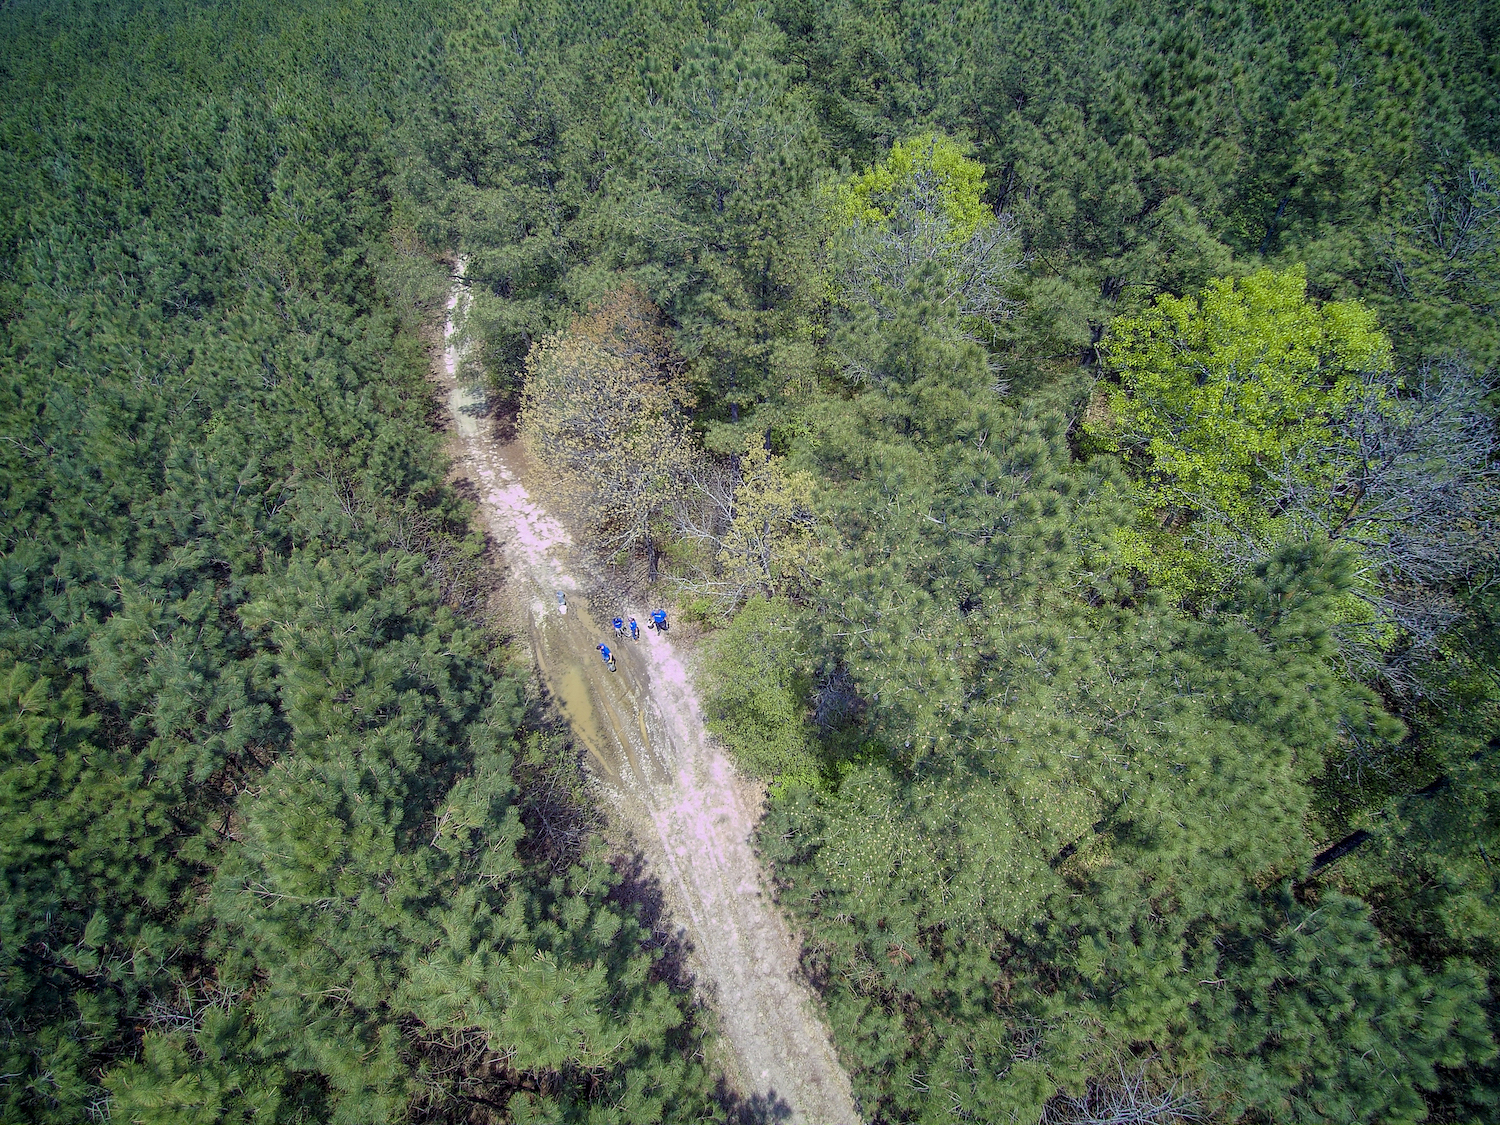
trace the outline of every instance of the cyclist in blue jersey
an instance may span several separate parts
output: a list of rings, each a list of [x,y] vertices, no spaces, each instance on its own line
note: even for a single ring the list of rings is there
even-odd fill
[[[660,632],[664,632],[668,630],[667,620],[667,616],[664,610],[659,609],[651,613],[651,618],[652,626]]]
[[[607,645],[601,643],[596,646],[601,655],[602,660],[612,672],[615,668],[615,661],[613,655]]]

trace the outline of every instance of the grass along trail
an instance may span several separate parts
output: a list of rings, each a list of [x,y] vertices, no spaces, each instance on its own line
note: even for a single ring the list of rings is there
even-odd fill
[[[567,568],[573,542],[567,527],[537,504],[525,486],[529,467],[519,447],[493,437],[480,390],[460,384],[455,318],[462,300],[461,280],[449,300],[442,373],[452,416],[457,459],[479,492],[483,516],[509,563],[508,590],[531,639],[541,677],[586,750],[590,771],[617,824],[628,828],[663,890],[669,913],[683,940],[697,985],[717,1016],[727,1077],[743,1099],[742,1119],[824,1125],[852,1125],[859,1121],[849,1083],[799,970],[799,946],[772,897],[750,839],[761,814],[762,790],[739,775],[723,751],[708,739],[689,672],[669,637],[643,628],[640,641],[616,644],[618,671],[607,670],[594,646],[614,639],[607,623],[594,621],[581,597],[569,597],[568,613],[559,613],[556,595],[580,590]],[[630,609],[643,622],[651,606]]]

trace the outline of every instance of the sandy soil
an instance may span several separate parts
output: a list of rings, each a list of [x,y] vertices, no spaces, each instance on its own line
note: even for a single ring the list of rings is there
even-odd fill
[[[479,389],[460,385],[454,322],[463,294],[459,283],[450,298],[442,376],[452,415],[456,461],[480,492],[482,512],[511,569],[506,583],[532,641],[539,673],[585,748],[591,775],[617,826],[626,829],[661,885],[698,988],[717,1016],[725,1076],[743,1100],[740,1112],[749,1120],[844,1125],[860,1121],[848,1082],[799,970],[798,944],[772,897],[750,840],[761,813],[762,791],[742,778],[706,734],[691,677],[670,638],[642,628],[641,641],[616,643],[608,623],[594,621],[568,566],[573,544],[568,528],[541,507],[525,486],[532,475],[520,448],[494,438]],[[603,640],[617,653],[617,671],[607,670],[594,646]],[[642,623],[653,606],[640,605],[627,608]],[[557,591],[568,594],[568,613],[558,613]]]

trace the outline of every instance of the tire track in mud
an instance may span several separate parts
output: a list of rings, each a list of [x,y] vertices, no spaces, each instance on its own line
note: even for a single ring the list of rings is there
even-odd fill
[[[524,487],[529,468],[520,449],[491,437],[480,391],[460,385],[454,321],[462,296],[462,264],[448,307],[442,374],[453,422],[458,460],[479,492],[482,514],[511,567],[506,584],[528,630],[540,675],[585,749],[593,783],[618,823],[628,828],[662,886],[669,913],[681,931],[697,985],[717,1015],[728,1080],[745,1101],[741,1113],[750,1121],[853,1125],[860,1121],[847,1079],[799,970],[798,944],[770,894],[767,879],[749,841],[761,815],[761,791],[740,776],[721,749],[709,742],[688,672],[669,638],[652,631],[616,646],[618,671],[607,670],[594,646],[608,637],[608,626],[593,619],[580,596],[559,614],[556,593],[580,590],[566,563],[573,544],[567,528],[539,505]],[[645,621],[647,606],[629,610]]]

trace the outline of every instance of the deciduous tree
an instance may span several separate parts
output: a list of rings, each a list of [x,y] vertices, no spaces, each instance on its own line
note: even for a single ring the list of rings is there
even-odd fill
[[[894,315],[893,307],[922,276],[929,296],[957,315],[968,330],[980,331],[1014,310],[1013,283],[1022,259],[1009,216],[997,216],[983,201],[984,167],[967,157],[963,148],[945,135],[931,134],[893,145],[885,159],[848,181],[832,184],[826,196],[841,301],[871,307],[882,319]]]
[[[607,552],[643,550],[655,575],[663,517],[693,457],[684,412],[691,402],[680,379],[681,367],[659,313],[638,287],[626,285],[563,331],[538,343],[527,359],[527,380],[522,399],[521,432],[534,456],[558,473],[559,487],[570,507],[588,526],[598,546]]]

